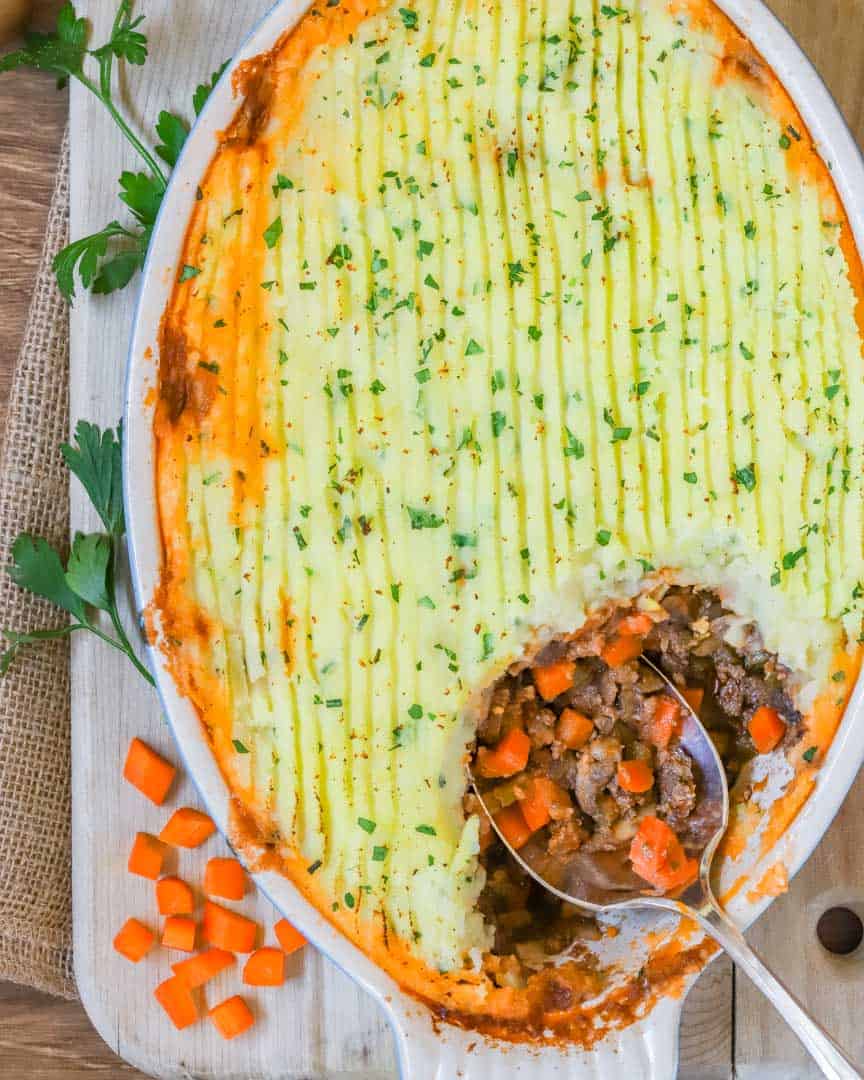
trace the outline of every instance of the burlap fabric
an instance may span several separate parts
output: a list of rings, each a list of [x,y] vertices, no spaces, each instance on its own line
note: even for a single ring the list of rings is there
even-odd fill
[[[68,642],[61,640],[23,651],[0,685],[0,977],[69,998],[76,996],[71,953],[70,719]],[[36,533],[65,546],[69,527],[68,477],[57,448],[68,432],[68,308],[57,290],[51,267],[52,256],[65,244],[68,230],[68,137],[63,145],[39,271],[11,391],[5,437],[0,458],[0,561],[6,564],[13,539],[22,531]],[[63,624],[55,608],[15,587],[6,574],[0,574],[0,626],[21,631]]]

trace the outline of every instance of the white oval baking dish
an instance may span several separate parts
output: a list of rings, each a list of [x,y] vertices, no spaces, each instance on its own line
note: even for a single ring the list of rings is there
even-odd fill
[[[646,1019],[605,1039],[592,1052],[529,1048],[495,1043],[447,1024],[433,1026],[428,1012],[336,930],[282,875],[271,871],[253,874],[257,885],[328,957],[377,999],[393,1027],[401,1076],[413,1080],[460,1077],[466,1080],[499,1080],[530,1075],[585,1080],[590,1077],[666,1080],[675,1076],[681,1000],[664,1000]],[[304,13],[306,0],[280,0],[246,40],[220,82],[189,137],[165,198],[148,255],[129,354],[125,408],[124,486],[131,567],[138,611],[144,611],[159,580],[161,549],[156,513],[151,393],[156,377],[160,320],[177,274],[180,249],[199,180],[216,149],[216,133],[227,125],[237,106],[231,90],[231,73],[238,63],[265,51]],[[864,243],[864,161],[824,83],[785,28],[760,0],[718,0],[718,6],[736,22],[773,68],[800,111],[833,174],[860,248]],[[791,875],[802,866],[835,816],[864,758],[864,686],[860,679],[814,790],[800,814],[763,863],[783,860]],[[220,830],[226,834],[229,826],[229,792],[209,748],[195,709],[179,694],[158,650],[150,647],[150,662],[167,716],[187,768]],[[729,907],[742,926],[751,923],[770,903],[768,896],[751,903],[742,890]]]

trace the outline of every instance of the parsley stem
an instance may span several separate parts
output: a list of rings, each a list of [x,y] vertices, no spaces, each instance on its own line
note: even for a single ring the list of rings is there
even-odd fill
[[[111,98],[110,81],[110,64],[106,64],[100,60],[100,80],[103,84],[101,88],[85,75],[79,72],[74,72],[74,77],[100,101],[108,111],[127,140],[144,160],[151,172],[158,180],[164,190],[167,186],[167,180],[157,161],[140,140],[136,136],[115,106]],[[107,65],[108,71],[108,85],[105,89],[104,70]]]
[[[138,658],[130,643],[120,619],[115,600],[112,594],[109,612],[112,623],[118,636],[119,642],[114,642],[110,639],[116,646],[126,653],[137,670],[151,685],[155,686],[155,681],[152,675]]]

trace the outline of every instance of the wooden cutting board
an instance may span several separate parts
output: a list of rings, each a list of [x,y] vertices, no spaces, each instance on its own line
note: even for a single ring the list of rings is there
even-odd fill
[[[152,998],[152,988],[169,973],[167,955],[150,956],[134,969],[111,950],[112,937],[131,914],[157,926],[152,884],[126,874],[125,866],[135,830],[158,832],[166,816],[121,781],[121,766],[130,738],[137,734],[175,760],[177,756],[155,695],[121,656],[82,636],[73,639],[73,754],[74,926],[77,979],[84,1004],[101,1035],[121,1056],[151,1075],[179,1077],[391,1077],[396,1074],[391,1038],[376,1006],[337,969],[310,949],[294,960],[286,987],[249,994],[259,1020],[252,1036],[224,1044],[208,1023],[175,1034]],[[749,935],[753,943],[858,1060],[864,1059],[864,1026],[856,1021],[862,999],[862,961],[830,959],[816,942],[814,927],[818,914],[837,899],[864,906],[864,882],[854,840],[864,821],[864,782],[858,783],[825,841],[789,891]],[[770,1007],[722,960],[710,967],[688,999],[682,1033],[681,1077],[702,1080],[729,1077],[793,1080],[818,1075]],[[151,56],[144,68],[124,68],[121,91],[131,114],[143,129],[166,107],[189,115],[192,89],[233,53],[269,1],[147,0],[146,13]],[[112,427],[120,418],[127,348],[135,301],[134,288],[111,298],[80,297],[72,311],[71,415]],[[828,81],[858,134],[864,134],[864,0],[772,0],[771,6],[789,24]],[[72,237],[94,231],[119,214],[116,177],[137,163],[100,105],[75,85],[70,99],[73,140],[71,218]],[[200,881],[207,856],[228,851],[223,843],[212,839],[204,852],[182,853],[176,871],[191,881]],[[100,42],[116,8],[115,0],[92,0],[85,6]],[[78,486],[73,487],[73,528],[95,529],[98,525]],[[242,989],[237,970],[207,987],[210,1005]],[[244,906],[270,930],[276,917],[268,902],[255,897]],[[171,795],[170,806],[195,804],[196,794],[186,778]]]

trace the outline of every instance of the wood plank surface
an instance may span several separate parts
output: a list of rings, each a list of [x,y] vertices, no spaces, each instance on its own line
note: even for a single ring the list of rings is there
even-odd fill
[[[0,79],[0,427],[29,298],[65,115],[65,97],[55,92],[50,77],[20,73]],[[833,961],[816,945],[813,927],[824,906],[840,899],[858,903],[864,898],[864,877],[858,864],[856,836],[864,823],[864,780],[859,780],[839,817],[807,867],[750,935],[752,941],[830,1027],[851,1037],[849,1048],[860,1055],[864,1049],[864,1027],[854,1028],[862,993],[860,960]],[[730,1076],[734,1065],[738,1076],[768,1080],[775,1076],[790,1080],[816,1075],[782,1023],[740,977],[734,988],[729,963],[721,959],[708,970],[686,1000],[681,1039],[681,1078],[704,1080]],[[118,1059],[94,1031],[81,1006],[0,983],[0,1074],[25,1080],[141,1075]],[[769,5],[785,21],[823,75],[860,142],[864,141],[864,0],[769,0]],[[154,48],[177,58],[178,34],[166,11],[183,8],[186,32],[207,19],[198,0],[176,0],[172,3],[139,5],[150,17]],[[108,420],[114,422],[125,343],[122,330],[99,355],[115,398]],[[137,72],[124,85],[138,116],[151,116],[166,102],[154,89],[141,96]],[[105,219],[116,214],[112,171],[100,177],[99,209]],[[97,416],[102,386],[77,394],[73,415]],[[180,106],[182,83],[205,73],[206,64],[172,85],[169,97]],[[62,0],[39,0],[36,17],[44,24]],[[371,1076],[371,1062],[359,1051],[355,1075]],[[200,36],[214,48],[213,63],[224,58],[207,26]],[[82,11],[110,10],[111,2],[81,3]],[[347,1018],[331,1016],[329,1033],[346,1028]],[[109,703],[113,714],[134,707],[123,699]],[[231,20],[227,5],[217,5],[220,20]],[[93,662],[105,670],[104,654],[93,654]],[[109,722],[103,714],[90,717],[94,725]],[[91,205],[94,226],[104,223]],[[737,1021],[733,1038],[733,1008]]]

